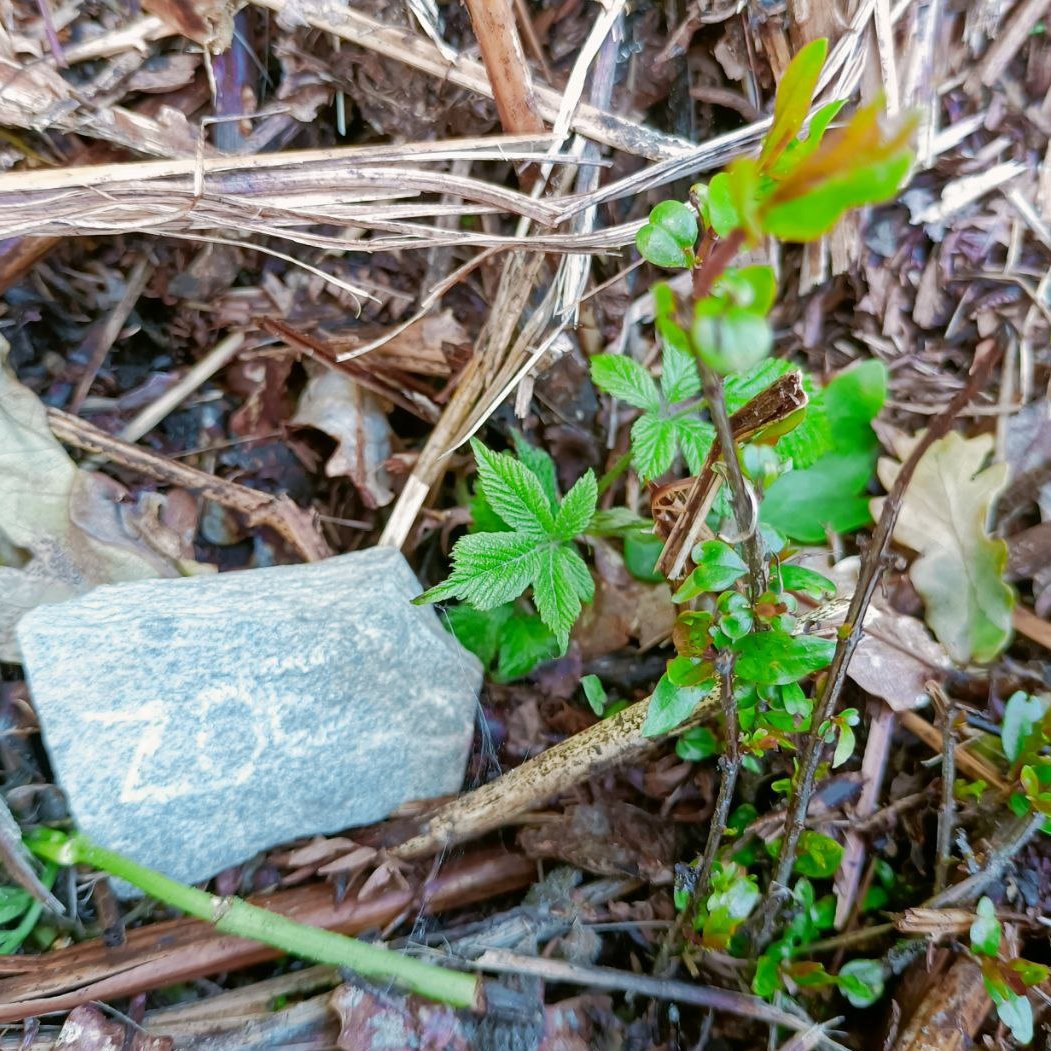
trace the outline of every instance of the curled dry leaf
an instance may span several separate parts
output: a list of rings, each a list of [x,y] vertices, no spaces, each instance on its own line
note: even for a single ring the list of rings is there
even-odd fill
[[[155,577],[174,577],[213,569],[193,561],[185,538],[163,520],[164,497],[151,493],[132,504],[124,487],[104,474],[79,469],[50,431],[44,404],[6,368],[7,344],[0,341],[0,447],[5,451],[0,461],[0,660],[16,662],[20,659],[13,635],[14,624],[26,611],[42,604],[61,601],[101,584]]]
[[[311,370],[310,378],[300,398],[292,424],[314,427],[335,439],[338,444],[325,469],[328,476],[346,476],[351,479],[369,508],[383,507],[393,499],[385,464],[392,451],[391,441],[392,433],[380,400],[345,374],[331,369]]]
[[[71,1051],[123,1051],[126,1047],[132,1051],[170,1051],[174,1046],[173,1038],[151,1036],[139,1029],[129,1033],[130,1027],[118,1021],[108,1019],[97,1007],[86,1005],[77,1007],[68,1014],[53,1048]]]
[[[951,657],[960,664],[992,661],[1009,642],[1014,594],[1003,578],[1007,557],[1007,544],[988,533],[991,504],[1006,482],[1008,466],[999,463],[982,469],[993,447],[993,438],[985,434],[968,439],[954,432],[935,442],[922,457],[904,496],[893,539],[918,553],[909,574],[926,607],[926,620]],[[881,483],[890,490],[900,470],[900,464],[886,457],[879,461],[878,472]],[[913,438],[895,450],[903,460],[918,438]],[[874,501],[873,516],[879,515],[883,499]]]

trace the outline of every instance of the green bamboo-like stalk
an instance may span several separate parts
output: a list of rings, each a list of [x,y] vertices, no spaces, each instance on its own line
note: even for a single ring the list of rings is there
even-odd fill
[[[95,844],[83,835],[68,836],[55,830],[42,830],[26,838],[26,845],[38,856],[62,865],[87,864],[133,884],[145,893],[192,916],[211,923],[222,932],[264,943],[296,956],[348,969],[365,978],[393,982],[422,996],[457,1007],[480,1011],[484,1005],[481,980],[475,976],[422,962],[396,952],[334,932],[305,925],[235,897],[221,897],[186,885]]]

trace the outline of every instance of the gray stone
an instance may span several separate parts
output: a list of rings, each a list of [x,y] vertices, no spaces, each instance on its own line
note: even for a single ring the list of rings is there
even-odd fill
[[[197,882],[279,843],[382,819],[403,802],[459,791],[470,744],[481,672],[477,660],[443,630],[433,609],[409,604],[422,589],[399,551],[375,548],[313,564],[107,585],[67,602],[39,607],[22,618],[16,630],[32,695],[56,777],[66,792],[78,827],[96,842],[183,881]]]

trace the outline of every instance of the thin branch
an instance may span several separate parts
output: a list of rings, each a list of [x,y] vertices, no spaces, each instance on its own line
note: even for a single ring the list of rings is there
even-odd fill
[[[737,453],[737,447],[725,402],[722,378],[702,361],[700,367],[705,396],[722,452],[722,458],[726,468],[739,541],[743,547],[749,570],[749,599],[754,604],[766,588],[766,572],[757,525],[758,507],[742,472]],[[730,245],[733,240],[732,236],[722,245]]]
[[[737,705],[733,685],[733,663],[736,655],[731,652],[723,652],[717,663],[717,670],[721,678],[721,703],[725,721],[725,752],[720,758],[721,781],[704,852],[686,905],[676,918],[662,943],[654,969],[656,974],[661,975],[666,968],[671,954],[679,948],[685,926],[691,922],[699,904],[707,893],[713,866],[728,820],[740,767],[739,732]]]
[[[942,725],[942,797],[937,830],[937,854],[934,887],[937,893],[945,889],[952,860],[952,841],[955,818],[954,784],[955,780],[955,742],[954,725],[957,709],[954,701],[948,697],[937,683],[929,682],[926,687],[938,703]]]
[[[804,1016],[789,1013],[768,1004],[756,996],[688,982],[663,979],[621,971],[612,968],[580,965],[567,961],[527,956],[502,950],[490,950],[470,965],[488,972],[534,975],[549,981],[577,984],[596,989],[615,990],[717,1010],[759,1022],[789,1028],[797,1032],[810,1032],[814,1024]],[[838,1049],[842,1046],[823,1034],[821,1040],[824,1046]]]
[[[969,379],[940,416],[936,417],[902,466],[890,493],[885,499],[881,516],[872,537],[844,625],[848,632],[838,643],[829,671],[825,688],[811,722],[818,728],[833,715],[846,681],[847,668],[862,635],[865,616],[880,578],[884,555],[889,544],[905,492],[920,461],[930,447],[948,432],[957,415],[985,385],[1001,353],[994,339],[988,339],[979,344]],[[776,871],[758,919],[758,941],[760,950],[769,940],[783,890],[788,886],[793,869],[800,836],[803,831],[823,743],[815,732],[807,740],[796,779],[793,783],[785,834]]]

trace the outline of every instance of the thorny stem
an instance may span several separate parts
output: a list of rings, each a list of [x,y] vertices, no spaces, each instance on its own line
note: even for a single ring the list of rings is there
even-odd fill
[[[713,866],[728,820],[740,767],[739,730],[736,698],[733,687],[733,666],[735,654],[724,651],[717,660],[716,669],[721,678],[721,704],[725,722],[725,752],[720,758],[721,781],[705,847],[694,883],[685,906],[669,930],[661,947],[654,970],[659,975],[665,970],[671,955],[679,946],[685,926],[691,922],[699,904],[707,893]]]
[[[80,834],[70,837],[49,828],[26,840],[26,845],[37,855],[60,865],[87,864],[133,884],[148,894],[188,914],[213,924],[219,931],[271,945],[287,953],[346,968],[363,977],[391,981],[425,997],[458,1007],[479,1010],[485,1005],[481,982],[474,976],[423,962],[378,945],[369,944],[339,933],[306,925],[238,898],[217,896],[184,884],[101,847]]]
[[[942,413],[935,417],[904,463],[884,503],[880,519],[874,531],[844,625],[849,630],[839,641],[828,673],[825,687],[812,719],[812,726],[819,727],[832,717],[846,681],[846,672],[863,632],[864,619],[881,575],[883,559],[901,508],[903,496],[921,459],[934,442],[945,435],[960,412],[984,386],[1001,353],[993,338],[979,344],[969,380]],[[806,816],[824,743],[813,730],[806,742],[798,773],[793,782],[784,837],[776,871],[757,919],[756,952],[762,952],[772,935],[772,928],[791,877],[801,834],[805,828]]]

